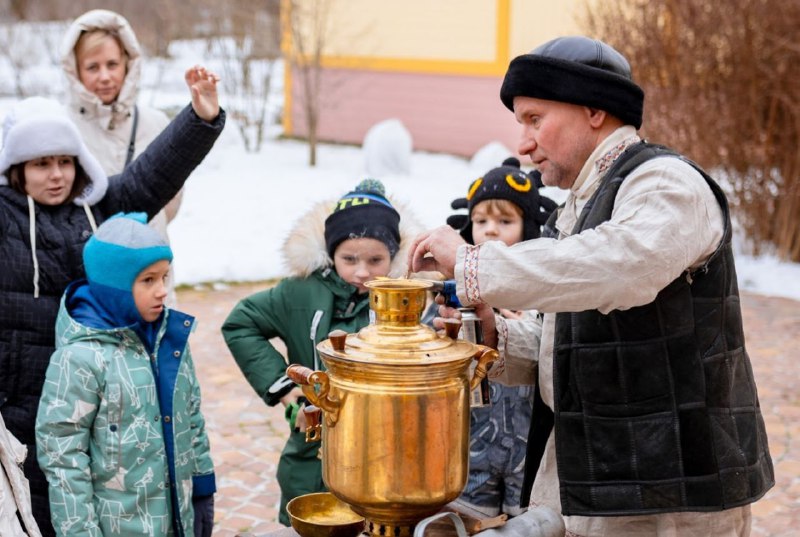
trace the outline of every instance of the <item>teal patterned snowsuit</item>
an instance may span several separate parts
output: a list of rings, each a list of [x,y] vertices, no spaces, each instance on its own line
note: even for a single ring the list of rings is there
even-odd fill
[[[194,327],[194,317],[172,310],[166,311],[157,335],[153,355],[148,353],[138,336],[130,328],[96,329],[81,325],[70,316],[65,304],[73,284],[62,299],[56,327],[56,350],[49,365],[37,417],[36,436],[39,463],[48,479],[53,524],[58,535],[81,536],[137,535],[160,536],[174,535],[173,518],[179,535],[193,536],[192,489],[214,487],[213,465],[200,406],[200,392],[188,345],[188,337]],[[180,506],[177,518],[173,512],[173,502]],[[170,462],[174,464],[173,479],[170,475]]]

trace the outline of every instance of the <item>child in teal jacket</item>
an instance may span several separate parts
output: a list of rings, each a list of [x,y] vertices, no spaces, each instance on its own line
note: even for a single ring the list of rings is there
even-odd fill
[[[280,338],[286,346],[289,364],[300,364],[313,369],[324,368],[316,352],[316,344],[327,338],[329,332],[338,328],[352,334],[369,324],[368,290],[363,284],[379,276],[401,276],[405,269],[406,245],[417,231],[406,211],[401,221],[399,212],[386,197],[383,184],[375,180],[365,180],[336,203],[319,203],[300,219],[285,241],[283,253],[292,274],[274,287],[247,297],[237,304],[223,325],[222,332],[232,354],[247,380],[267,405],[274,406],[280,403],[287,408],[287,418],[290,422],[290,436],[280,458],[277,475],[281,491],[279,522],[290,525],[285,508],[288,501],[300,495],[326,490],[321,473],[321,462],[318,457],[319,443],[305,443],[302,391],[285,376],[287,364],[283,356],[270,342],[270,338]]]
[[[147,226],[145,213],[118,215],[104,222],[85,246],[83,256],[87,278],[71,283],[62,298],[56,329],[56,348],[48,368],[37,417],[36,434],[38,461],[48,480],[52,522],[57,535],[82,536],[125,535],[173,536],[210,535],[213,519],[213,494],[217,488],[200,403],[200,391],[187,341],[194,327],[194,317],[165,308],[166,280],[173,252],[156,230]]]

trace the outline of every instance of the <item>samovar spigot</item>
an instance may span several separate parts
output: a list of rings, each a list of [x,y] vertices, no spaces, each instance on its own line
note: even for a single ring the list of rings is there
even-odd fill
[[[482,347],[474,358],[477,362],[473,375],[470,380],[470,390],[474,390],[487,375],[490,367],[498,359],[498,352],[488,347]],[[459,333],[462,323],[460,319],[452,318],[444,319],[445,335],[454,340],[458,338]]]
[[[307,443],[321,441],[322,437],[321,435],[322,429],[322,413],[321,409],[313,405],[308,405],[303,408],[303,410],[306,420],[305,434]]]

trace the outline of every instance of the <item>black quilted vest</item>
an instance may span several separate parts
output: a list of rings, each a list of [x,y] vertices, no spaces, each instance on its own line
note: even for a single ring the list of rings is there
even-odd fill
[[[641,141],[621,155],[581,213],[573,234],[594,228],[610,218],[619,187],[631,171],[646,160],[663,156],[679,157],[700,171],[722,208],[725,225],[724,236],[718,248],[700,269],[683,274],[660,291],[653,303],[623,311],[617,310],[605,315],[596,310],[557,314],[553,363],[554,415],[537,397],[529,442],[523,501],[527,501],[549,431],[548,422],[554,426],[562,511],[563,515],[618,516],[687,511],[716,511],[747,504],[759,499],[774,483],[774,473],[750,361],[745,349],[739,296],[731,242],[731,227],[728,203],[720,187],[700,167],[666,148]]]

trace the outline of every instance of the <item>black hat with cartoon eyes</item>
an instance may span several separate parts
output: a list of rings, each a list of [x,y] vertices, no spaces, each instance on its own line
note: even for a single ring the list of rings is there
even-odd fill
[[[520,169],[520,161],[514,157],[509,157],[498,167],[491,170],[470,184],[466,197],[454,200],[450,206],[454,209],[467,208],[469,213],[452,215],[446,220],[448,224],[458,230],[466,241],[473,244],[471,215],[474,208],[480,202],[492,199],[502,199],[510,201],[519,207],[523,214],[523,241],[540,237],[542,226],[556,206],[555,202],[539,194],[539,188],[543,187],[540,174],[537,170],[529,174]]]

